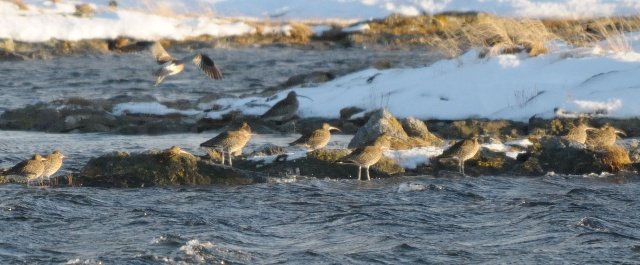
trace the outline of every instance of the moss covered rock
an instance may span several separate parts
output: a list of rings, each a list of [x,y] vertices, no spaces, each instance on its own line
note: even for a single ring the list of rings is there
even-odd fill
[[[247,184],[262,180],[256,174],[212,163],[211,161],[204,160],[173,147],[174,148],[160,152],[152,151],[143,153],[131,154],[124,152],[115,152],[91,159],[72,180],[74,186],[125,187],[140,187],[186,185],[235,184]]]

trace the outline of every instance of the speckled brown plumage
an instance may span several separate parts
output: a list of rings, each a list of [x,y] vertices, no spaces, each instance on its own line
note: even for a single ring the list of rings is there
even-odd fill
[[[225,157],[224,156],[225,153],[229,154],[229,165],[232,166],[232,155],[230,154],[240,151],[247,144],[251,137],[251,130],[248,124],[245,122],[239,130],[233,131],[228,131],[221,133],[215,137],[207,141],[200,144],[201,147],[216,149],[222,151],[222,164],[224,164]]]
[[[286,98],[278,102],[262,115],[261,118],[265,121],[275,121],[282,122],[290,120],[295,116],[299,107],[299,103],[295,90],[288,93]]]
[[[585,143],[587,139],[587,130],[594,129],[584,124],[579,124],[579,125],[572,128],[569,131],[563,138],[583,144],[585,144]]]
[[[464,175],[464,162],[469,159],[474,157],[479,150],[480,149],[480,145],[478,141],[478,137],[472,137],[472,138],[459,141],[444,151],[440,158],[452,158],[457,160],[459,164],[460,173]]]
[[[32,180],[40,178],[44,172],[45,166],[44,161],[45,159],[39,154],[35,154],[31,159],[22,161],[2,174],[8,176],[13,176],[26,179],[27,183]]]
[[[339,162],[346,163],[352,163],[358,166],[358,180],[361,180],[361,173],[362,167],[365,167],[367,180],[370,180],[369,168],[376,163],[382,158],[384,151],[390,147],[390,137],[386,134],[384,134],[379,137],[370,145],[365,146],[356,149],[348,155],[340,159],[339,158]]]
[[[321,129],[317,129],[310,133],[302,136],[295,141],[289,144],[292,145],[301,146],[311,150],[319,149],[325,147],[329,142],[331,135],[330,130],[336,130],[341,131],[337,128],[332,126],[327,123],[323,123]]]
[[[624,135],[624,132],[618,130],[613,127],[607,125],[603,127],[604,128],[589,131],[586,141],[587,146],[594,148],[608,147],[614,145],[618,136],[616,135],[619,133]]]
[[[42,175],[43,177],[48,179],[60,169],[63,163],[63,160],[65,157],[60,151],[56,150],[50,154],[45,157],[44,165],[45,165],[43,174]]]

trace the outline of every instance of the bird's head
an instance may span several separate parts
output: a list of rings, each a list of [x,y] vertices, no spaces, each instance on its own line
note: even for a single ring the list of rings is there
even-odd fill
[[[341,132],[341,130],[339,128],[331,126],[331,125],[327,123],[323,123],[322,127],[324,131],[325,130],[329,131],[334,130],[336,130]]]

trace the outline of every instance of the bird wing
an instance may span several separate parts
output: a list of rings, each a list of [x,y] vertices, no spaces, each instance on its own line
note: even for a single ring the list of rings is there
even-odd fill
[[[199,145],[202,147],[220,147],[223,141],[227,139],[229,136],[229,132],[223,132],[213,138],[204,142]]]
[[[296,140],[288,144],[291,146],[296,145],[304,145],[308,144],[309,139],[311,138],[313,134],[307,134],[303,135]]]
[[[162,46],[159,42],[155,42],[150,48],[152,55],[157,62],[159,64],[163,64],[169,61],[175,60]]]
[[[220,70],[216,66],[214,62],[211,58],[206,55],[199,53],[193,57],[193,63],[201,69],[207,76],[216,80],[219,80],[223,78],[223,76]]]
[[[293,111],[298,108],[297,103],[293,104],[290,103],[292,102],[287,101],[286,98],[273,105],[267,112],[265,112],[261,117],[261,118],[265,118],[274,117],[285,115]]]
[[[457,142],[456,143],[447,149],[442,153],[440,157],[444,157],[442,158],[449,157],[456,157],[459,155],[459,151],[462,147],[468,141],[466,140],[462,140]]]

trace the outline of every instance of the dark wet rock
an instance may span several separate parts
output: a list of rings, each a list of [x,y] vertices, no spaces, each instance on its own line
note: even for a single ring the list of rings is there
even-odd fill
[[[258,174],[215,164],[210,161],[201,159],[188,153],[174,153],[167,151],[150,151],[143,153],[130,154],[125,152],[116,152],[91,159],[78,173],[74,175],[71,184],[75,186],[89,186],[122,188],[185,185],[198,185],[227,184],[232,185],[253,183],[265,180],[255,176]],[[69,184],[67,179],[61,179],[62,184]]]
[[[501,175],[508,176],[519,175],[519,167],[521,166],[521,162],[509,157],[503,152],[497,152],[482,148],[474,157],[466,161],[465,162],[465,174],[472,176],[492,175],[497,176]],[[434,157],[430,166],[420,168],[416,171],[423,173],[435,174],[442,176],[458,175],[459,169],[458,161],[454,159]]]
[[[358,113],[360,113],[364,111],[364,109],[357,107],[346,107],[342,109],[341,109],[339,113],[340,113],[340,119],[343,120],[348,120],[354,115]]]
[[[281,155],[285,153],[284,147],[276,145],[272,144],[267,144],[256,148],[256,150],[250,155],[255,156],[262,156]]]
[[[405,131],[401,123],[387,110],[381,109],[373,113],[365,125],[358,129],[358,130],[352,139],[349,144],[349,148],[357,148],[375,140],[381,133],[386,133],[392,136],[391,141],[391,149],[408,149],[416,147],[427,146],[432,144],[421,138],[409,136]]]
[[[238,161],[239,168],[259,171],[270,176],[277,176],[284,177],[292,174],[322,178],[356,178],[358,166],[347,164],[341,164],[334,162],[352,152],[346,149],[320,149],[308,153],[306,157],[289,161],[286,156],[280,156],[276,162],[266,164],[258,162],[248,161]],[[383,157],[379,162],[372,166],[370,171],[372,178],[384,178],[402,175],[406,171],[389,158]]]
[[[56,130],[51,128],[60,127],[56,124],[62,117],[59,111],[46,105],[41,103],[42,104],[29,105],[24,108],[13,110],[6,110],[0,117],[0,129],[9,130],[30,130],[56,132]]]
[[[563,174],[584,174],[606,172],[617,172],[631,168],[632,161],[630,159],[627,150],[620,146],[615,145],[610,147],[593,150],[585,147],[585,145],[559,137],[551,136],[544,136],[533,146],[529,156],[523,165],[523,171],[530,171],[533,173],[540,173],[553,172]]]
[[[331,80],[335,78],[334,74],[327,72],[319,71],[315,71],[307,74],[302,74],[296,75],[291,77],[280,86],[284,87],[288,87],[302,85],[302,86],[306,85],[323,83]]]
[[[28,60],[28,57],[14,52],[8,51],[0,51],[0,61],[23,61]]]

